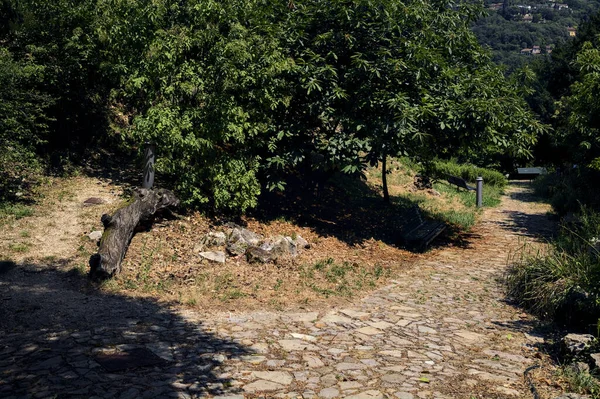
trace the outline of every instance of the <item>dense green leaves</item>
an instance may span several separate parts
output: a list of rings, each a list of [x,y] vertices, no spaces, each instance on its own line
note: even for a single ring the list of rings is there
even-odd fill
[[[494,66],[468,27],[481,13],[481,8],[469,2],[377,0],[340,1],[302,0],[291,2],[270,1],[156,0],[145,2],[122,0],[55,1],[22,0],[11,18],[14,22],[5,37],[11,54],[24,61],[28,55],[45,71],[40,89],[58,102],[44,106],[51,118],[50,141],[87,143],[95,131],[107,132],[106,120],[115,109],[125,120],[119,130],[126,144],[135,147],[148,140],[157,144],[158,169],[188,205],[243,211],[256,205],[261,189],[283,189],[291,175],[310,182],[331,172],[361,173],[368,163],[377,164],[390,155],[405,155],[425,161],[438,157],[458,156],[485,165],[502,153],[524,158],[542,127],[521,100],[520,81],[507,82],[501,70]],[[86,133],[91,122],[95,127]]]

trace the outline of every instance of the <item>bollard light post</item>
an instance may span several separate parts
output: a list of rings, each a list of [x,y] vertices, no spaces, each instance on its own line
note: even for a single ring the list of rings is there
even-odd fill
[[[142,188],[147,189],[152,188],[154,181],[154,177],[155,149],[155,145],[149,142],[145,142],[145,146],[144,163]]]
[[[480,208],[482,207],[483,200],[483,179],[481,176],[476,178],[476,205],[479,209]]]

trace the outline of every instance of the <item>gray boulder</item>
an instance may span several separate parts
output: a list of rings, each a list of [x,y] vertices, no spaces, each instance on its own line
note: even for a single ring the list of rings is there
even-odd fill
[[[590,356],[592,360],[595,369],[600,369],[600,353],[591,353]]]
[[[307,240],[306,240],[302,237],[299,235],[297,235],[295,241],[294,239],[297,248],[300,249],[309,249],[310,247],[310,245]]]
[[[272,252],[259,247],[248,247],[245,253],[246,254],[246,258],[249,263],[268,263],[273,261],[277,258],[273,256]]]
[[[296,256],[298,252],[296,243],[289,237],[278,236],[274,238],[263,243],[260,247],[262,250],[270,252],[273,259],[288,255],[292,256]]]
[[[587,349],[589,349],[594,340],[594,336],[589,334],[575,334],[567,334],[562,340],[563,350],[568,354],[575,356]]]
[[[261,236],[251,231],[240,226],[235,226],[232,230],[227,241],[227,245],[226,250],[232,255],[241,255],[245,253],[248,247],[253,246],[257,246],[261,244],[262,238]]]
[[[196,251],[202,251],[206,248],[220,247],[226,244],[227,238],[224,232],[210,232],[203,236],[198,244],[195,248]]]

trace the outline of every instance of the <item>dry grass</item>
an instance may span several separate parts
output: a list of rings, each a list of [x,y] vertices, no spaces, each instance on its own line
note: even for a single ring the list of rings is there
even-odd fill
[[[331,192],[300,209],[295,202],[288,213],[275,206],[278,211],[266,216],[259,213],[242,221],[249,229],[265,237],[302,235],[312,246],[294,258],[280,260],[275,264],[248,264],[244,257],[228,258],[225,264],[211,263],[199,257],[193,249],[204,234],[219,229],[216,221],[199,214],[190,214],[178,220],[163,221],[155,224],[151,231],[139,233],[134,237],[123,264],[123,272],[116,278],[103,284],[99,289],[134,296],[148,296],[163,301],[208,311],[266,309],[312,308],[336,305],[364,295],[400,275],[422,255],[413,254],[393,246],[394,219],[405,204],[384,207],[378,193],[380,171],[370,170],[367,184],[357,182],[358,187],[350,187],[347,195]],[[0,237],[0,251],[5,257],[18,261],[26,259],[45,265],[51,264],[75,270],[82,275],[86,273],[89,256],[96,251],[96,244],[87,238],[87,233],[101,228],[100,217],[103,213],[112,213],[122,203],[121,188],[89,177],[76,177],[67,179],[51,179],[39,194],[39,200],[31,209],[32,215],[6,221]],[[393,172],[390,176],[390,187],[394,195],[409,197],[421,205],[433,203],[441,209],[461,209],[463,205],[443,193],[441,197],[412,192],[413,172],[396,163],[392,163]],[[109,202],[100,206],[82,207],[83,201],[89,197],[101,197]],[[340,183],[354,185],[351,180]],[[426,196],[427,202],[418,196]]]
[[[306,227],[299,227],[289,222],[260,223],[253,219],[246,220],[248,228],[266,237],[281,235],[301,235],[311,244],[311,248],[302,252],[298,257],[280,260],[275,264],[248,264],[244,257],[228,258],[224,265],[203,260],[194,252],[194,247],[202,236],[210,230],[210,221],[197,213],[182,220],[168,223],[136,236],[133,240],[123,265],[123,273],[104,287],[109,290],[126,291],[134,295],[159,296],[161,299],[207,310],[283,309],[339,303],[354,297],[358,297],[386,283],[388,279],[410,265],[415,255],[375,240],[368,241],[361,245],[352,246],[332,237],[323,237]]]

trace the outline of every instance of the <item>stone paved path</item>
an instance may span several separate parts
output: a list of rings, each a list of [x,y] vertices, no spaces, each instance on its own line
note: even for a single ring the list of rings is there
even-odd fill
[[[525,236],[548,232],[550,228],[545,206],[528,201],[527,187],[514,186],[499,208],[487,210],[466,246],[436,249],[398,280],[346,308],[323,312],[226,314],[207,319],[196,313],[164,308],[151,301],[115,296],[87,294],[76,287],[77,276],[32,265],[21,267],[0,266],[0,397],[71,398],[233,397],[414,398],[510,398],[531,397],[523,379],[523,371],[538,361],[533,345],[543,339],[533,333],[535,321],[505,302],[500,279],[505,270],[508,255],[521,244]],[[147,348],[164,360],[163,365],[108,372],[96,362],[97,356],[130,351],[136,348]]]

